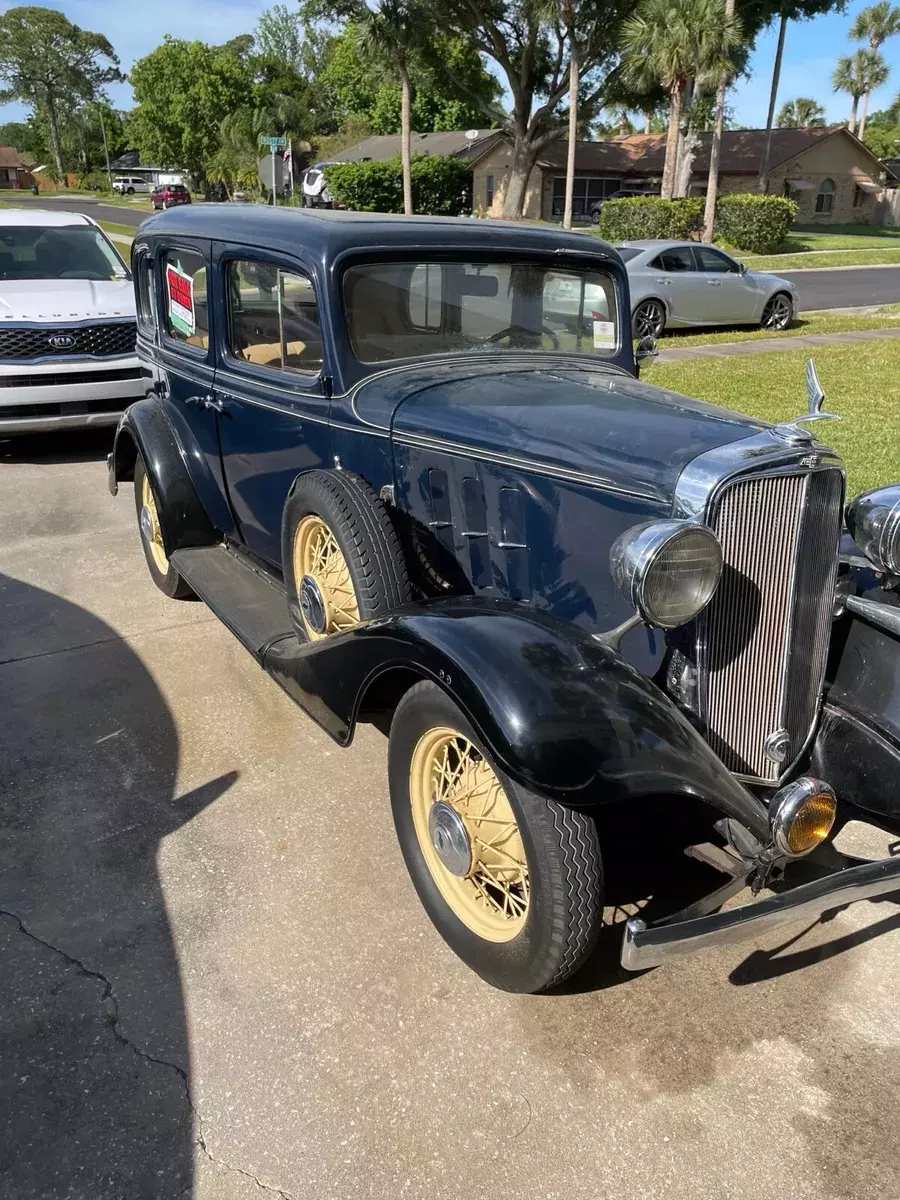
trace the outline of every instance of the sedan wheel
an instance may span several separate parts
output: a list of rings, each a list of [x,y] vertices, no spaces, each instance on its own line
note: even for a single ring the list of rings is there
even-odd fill
[[[771,298],[766,305],[762,316],[761,327],[774,330],[781,330],[787,328],[793,320],[793,304],[789,296],[784,293],[780,293]]]
[[[664,330],[666,322],[666,314],[664,306],[659,300],[650,299],[642,302],[635,308],[632,321],[632,328],[634,336],[638,338],[652,337],[659,338]]]

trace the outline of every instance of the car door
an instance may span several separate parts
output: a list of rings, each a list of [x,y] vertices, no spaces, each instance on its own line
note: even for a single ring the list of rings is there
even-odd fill
[[[743,273],[738,263],[723,252],[703,244],[694,248],[708,291],[708,301],[709,321],[719,323],[739,323],[752,321],[756,315],[757,291]]]
[[[671,320],[692,324],[707,320],[707,291],[704,277],[700,271],[690,246],[675,245],[666,248],[650,262],[647,269],[648,283],[666,303]]]
[[[185,238],[160,246],[154,265],[157,273],[156,290],[160,329],[154,388],[165,404],[167,416],[175,426],[200,498],[217,528],[228,533],[232,527],[231,515],[226,502],[215,413],[211,406],[213,398],[214,368],[210,337],[210,308],[208,292],[210,243],[207,239]]]
[[[328,389],[323,372],[323,346],[316,293],[311,272],[299,262],[216,243],[216,286],[223,301],[216,307],[224,313],[224,327],[217,346],[215,402],[219,413],[219,438],[228,493],[239,532],[249,549],[278,567],[281,563],[281,516],[289,488],[299,472],[332,465]]]

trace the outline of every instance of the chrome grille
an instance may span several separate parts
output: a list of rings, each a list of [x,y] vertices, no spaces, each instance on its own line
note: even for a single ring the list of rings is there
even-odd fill
[[[136,322],[127,320],[115,322],[100,322],[75,326],[0,327],[0,359],[30,359],[50,357],[75,356],[113,357],[134,353],[136,338]]]
[[[701,710],[710,743],[731,771],[752,779],[776,783],[802,748],[815,717],[828,638],[836,570],[843,484],[841,471],[829,470],[811,474],[774,475],[740,481],[728,487],[717,501],[709,522],[722,542],[725,567],[718,591],[698,622],[698,656]],[[766,742],[784,730],[788,747],[784,762],[773,761],[766,753]]]

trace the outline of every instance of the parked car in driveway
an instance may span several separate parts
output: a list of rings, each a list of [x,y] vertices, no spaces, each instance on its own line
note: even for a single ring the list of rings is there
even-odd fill
[[[115,424],[128,403],[146,393],[135,351],[135,301],[130,273],[110,240],[92,218],[76,213],[13,209],[0,211],[0,435],[93,425]]]
[[[152,190],[152,185],[146,178],[138,176],[119,176],[114,179],[111,185],[112,191],[121,194],[125,194],[129,195],[150,193]]]
[[[156,215],[138,229],[132,253],[139,307],[138,351],[154,389],[123,416],[109,460],[109,490],[130,482],[149,574],[167,597],[201,596],[276,682],[343,747],[361,719],[389,728],[388,777],[395,828],[413,885],[437,930],[471,968],[506,991],[541,991],[566,979],[590,957],[603,925],[605,863],[670,861],[683,880],[688,856],[719,872],[719,884],[653,921],[647,909],[621,927],[623,966],[638,970],[900,888],[900,859],[850,861],[827,842],[854,815],[900,834],[900,622],[893,582],[900,574],[900,485],[859,497],[848,506],[849,537],[840,549],[845,477],[840,458],[803,425],[826,417],[815,371],[809,370],[807,411],[775,427],[638,380],[627,273],[615,249],[579,234],[495,222],[197,205]],[[347,886],[391,867],[358,840],[340,850]],[[717,910],[745,887],[777,893],[739,908]],[[298,829],[305,804],[324,802],[308,779],[298,797]]]
[[[308,168],[302,177],[301,188],[304,207],[311,208],[321,207],[329,209],[334,207],[334,198],[327,186],[324,168],[333,165],[332,161],[322,161]]]
[[[621,188],[600,199],[596,200],[590,207],[590,217],[592,224],[598,225],[600,221],[600,215],[603,205],[607,200],[640,197],[659,197],[661,193],[658,187],[636,187],[632,188]]]
[[[192,203],[190,192],[185,184],[169,183],[156,186],[151,193],[151,205],[154,210],[163,210],[173,206]]]
[[[635,336],[660,336],[667,327],[755,324],[775,330],[785,329],[793,319],[797,304],[796,289],[792,282],[773,274],[751,270],[720,249],[704,244],[686,241],[646,240],[623,242],[618,248],[628,272],[632,309],[632,325]]]

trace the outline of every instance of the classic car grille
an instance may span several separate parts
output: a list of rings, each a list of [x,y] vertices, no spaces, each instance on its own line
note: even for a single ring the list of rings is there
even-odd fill
[[[15,328],[0,328],[0,359],[29,359],[64,356],[86,356],[110,357],[134,353],[136,337],[136,322],[122,321],[63,327]],[[66,343],[72,343],[52,345],[51,338]]]
[[[701,712],[711,744],[731,771],[755,780],[776,783],[802,748],[815,717],[832,610],[843,487],[841,471],[829,470],[816,473],[753,478],[731,485],[722,493],[709,521],[722,543],[725,565],[719,591],[698,621]],[[783,730],[788,740],[785,761],[774,761],[766,752],[766,741]]]

